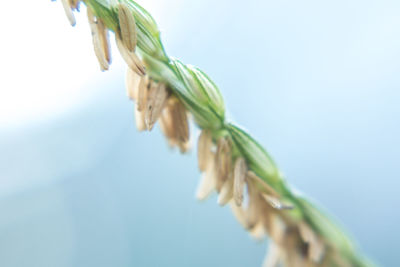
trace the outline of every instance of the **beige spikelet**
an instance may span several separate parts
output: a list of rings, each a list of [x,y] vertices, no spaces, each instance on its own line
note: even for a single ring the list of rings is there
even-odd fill
[[[134,110],[136,126],[139,131],[143,131],[146,130],[145,119],[144,121],[144,116],[143,112],[140,111],[136,108],[134,108]]]
[[[133,52],[135,51],[137,41],[137,37],[136,26],[134,17],[132,13],[127,6],[123,3],[119,3],[118,6],[118,15],[121,34],[122,41],[124,45],[128,50],[128,51]]]
[[[258,222],[251,230],[250,228],[250,235],[255,239],[259,241],[263,240],[266,235],[266,230],[265,232],[264,224],[262,222]]]
[[[152,81],[146,76],[143,76],[140,81],[139,83],[138,90],[137,107],[138,111],[144,111],[146,105],[149,89],[150,91]]]
[[[272,242],[270,242],[267,254],[263,264],[263,267],[277,267],[281,266],[282,260],[282,253],[281,248]]]
[[[233,180],[234,185],[233,186],[233,194],[235,202],[237,206],[241,206],[243,201],[243,193],[245,184],[245,180],[247,171],[247,166],[245,161],[243,157],[240,157],[236,159],[234,167]]]
[[[216,159],[215,157],[216,162],[217,180],[216,188],[218,192],[220,191],[222,186],[227,179],[230,172],[232,163],[231,146],[227,138],[223,137],[219,139],[218,138],[217,146]]]
[[[79,7],[80,1],[78,0],[69,0],[69,3],[72,10],[76,10],[79,11]]]
[[[141,81],[142,78],[137,73],[133,71],[129,68],[127,68],[126,79],[126,88],[128,97],[132,100],[137,100],[138,98],[139,85]],[[143,79],[145,79],[144,76]]]
[[[207,167],[207,163],[210,156],[212,145],[212,140],[211,131],[207,130],[202,130],[198,140],[198,147],[197,151],[198,157],[198,166],[200,170],[201,171],[205,171]]]
[[[250,184],[248,181],[247,185],[249,200],[247,211],[247,221],[248,227],[251,231],[258,223],[262,223],[261,217],[262,205],[262,200],[260,195],[257,189],[254,184],[250,182]]]
[[[308,244],[308,256],[310,260],[314,262],[319,263],[322,261],[325,251],[324,245],[323,243],[318,237],[312,229],[304,221],[299,224],[299,232],[301,237],[304,242]]]
[[[222,206],[226,205],[233,197],[233,173],[231,172],[228,178],[222,186],[218,198],[218,204]]]
[[[71,25],[71,26],[75,26],[76,22],[75,17],[72,10],[71,6],[69,2],[69,0],[61,0],[65,13]]]
[[[153,83],[149,92],[148,93],[146,108],[144,112],[146,127],[148,131],[152,130],[153,126],[160,116],[163,109],[166,103],[168,96],[168,92],[165,84],[163,83]]]
[[[163,110],[160,118],[159,123],[161,130],[167,139],[170,146],[171,147],[172,147],[178,144],[175,138],[175,133],[173,127],[172,120],[172,116],[169,108],[164,108],[164,110]]]
[[[138,56],[133,52],[129,51],[128,49],[123,42],[121,38],[121,34],[118,32],[115,33],[116,43],[119,51],[122,57],[127,64],[130,68],[141,76],[145,75],[146,74],[146,70],[142,62]]]
[[[208,163],[207,164],[207,168],[205,172],[203,173],[198,186],[196,193],[196,198],[200,200],[204,200],[214,191],[215,187],[215,182],[216,178],[214,162],[213,157],[214,159],[214,154],[211,154],[211,156]]]
[[[97,25],[96,23],[97,28],[97,32],[99,36],[100,46],[101,49],[106,61],[107,61],[108,64],[111,64],[111,58],[110,45],[108,29],[105,26],[103,21],[99,19],[97,19]]]
[[[176,133],[175,138],[176,136],[177,141],[181,143],[185,143],[189,141],[189,127],[186,108],[183,105],[177,98],[170,98],[169,103],[171,111],[172,116],[173,128],[175,129]]]
[[[247,177],[248,179],[253,181],[259,186],[269,195],[274,196],[272,197],[278,198],[279,196],[279,194],[270,186],[253,172],[254,171],[249,170],[247,173]]]
[[[230,201],[230,206],[232,210],[232,212],[236,218],[239,223],[246,229],[248,228],[246,215],[245,211],[242,206],[238,206],[235,201]]]
[[[87,7],[87,15],[91,31],[93,45],[96,57],[98,60],[100,67],[102,71],[108,70],[109,66],[100,38],[99,30],[98,25],[97,27],[98,22],[94,16],[91,9]]]

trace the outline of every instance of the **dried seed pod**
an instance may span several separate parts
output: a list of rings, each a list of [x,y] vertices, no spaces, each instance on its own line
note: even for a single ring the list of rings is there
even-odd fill
[[[141,78],[138,89],[138,90],[137,109],[140,111],[144,111],[144,110],[146,106],[148,95],[149,89],[150,91],[152,81],[146,76],[145,76]]]
[[[176,133],[175,138],[176,136],[177,141],[181,143],[185,143],[189,141],[189,127],[186,108],[183,105],[177,98],[173,98],[170,102],[171,108],[173,127],[175,129]]]
[[[231,168],[232,155],[231,154],[231,146],[229,142],[226,138],[223,137],[218,140],[217,145],[216,161],[217,181],[217,189],[218,193],[220,191],[223,184],[227,179]]]
[[[149,92],[146,105],[145,113],[145,119],[147,130],[151,130],[158,119],[166,103],[168,96],[168,92],[165,84],[161,83],[157,84],[153,83]]]
[[[136,126],[139,131],[143,131],[146,130],[145,119],[144,121],[144,116],[143,112],[140,111],[136,108],[134,108],[135,118]]]
[[[282,265],[283,256],[282,253],[282,249],[277,245],[272,242],[269,245],[268,251],[265,259],[263,265],[263,267],[278,267]]]
[[[234,215],[240,224],[246,229],[248,228],[246,216],[245,209],[244,211],[243,207],[239,206],[233,201],[231,201],[230,204],[230,206]]]
[[[119,23],[121,34],[122,39],[124,46],[129,50],[127,51],[134,52],[135,50],[137,41],[137,37],[136,26],[134,17],[132,13],[127,6],[123,3],[119,3],[118,6],[118,13]]]
[[[231,173],[228,178],[223,185],[220,191],[218,198],[218,204],[222,206],[226,205],[233,197],[233,174]]]
[[[250,235],[255,239],[260,241],[265,237],[266,233],[264,226],[262,222],[258,222],[250,231]]]
[[[108,62],[106,58],[105,52],[101,43],[98,25],[97,27],[98,22],[94,16],[90,8],[87,8],[87,15],[91,31],[93,45],[96,57],[97,58],[100,65],[101,71],[108,70],[109,66]]]
[[[79,11],[79,8],[80,0],[69,0],[69,3],[72,10],[76,10]]]
[[[197,189],[196,197],[200,200],[204,200],[212,193],[215,188],[215,179],[216,181],[215,174],[214,161],[210,159],[210,164],[208,164],[208,167],[205,173],[203,173]],[[214,154],[212,154],[212,157],[214,157]]]
[[[197,151],[198,155],[198,164],[200,171],[205,171],[207,167],[207,163],[210,156],[212,144],[212,136],[210,131],[208,130],[202,130],[198,140],[198,147]]]
[[[234,181],[233,194],[235,202],[237,206],[241,206],[243,201],[243,193],[245,184],[245,180],[247,171],[247,166],[245,161],[243,157],[238,157],[235,162],[234,169],[233,177]]]
[[[133,71],[129,68],[127,68],[126,79],[126,88],[128,97],[132,100],[137,100],[138,98],[139,85],[141,81],[142,78],[137,73]]]
[[[249,200],[247,212],[247,217],[248,225],[249,229],[253,229],[258,223],[262,223],[260,211],[262,211],[262,204],[261,197],[254,184],[248,181],[247,185]]]
[[[75,26],[76,22],[75,17],[72,10],[71,6],[69,2],[69,0],[61,0],[65,13],[71,25],[71,26]]]
[[[278,198],[279,196],[279,194],[270,186],[253,172],[254,171],[249,170],[247,173],[247,179],[255,181],[257,185],[261,186],[264,191],[270,195],[275,197]]]
[[[109,65],[110,63],[111,65],[111,57],[110,46],[108,29],[105,26],[103,21],[99,19],[97,19],[97,31],[99,36],[100,46],[105,59]]]
[[[301,237],[304,242],[308,244],[308,249],[307,253],[310,260],[317,263],[321,263],[323,259],[325,252],[325,248],[323,243],[318,237],[314,231],[303,221],[298,226],[299,232]]]
[[[284,222],[280,216],[275,213],[271,213],[269,217],[269,225],[268,232],[271,239],[277,244],[283,244],[285,238],[286,232],[286,226]]]
[[[121,34],[117,31],[115,34],[116,39],[116,43],[122,57],[131,69],[137,73],[141,76],[145,75],[146,74],[146,70],[142,62],[137,55],[133,52],[129,51],[125,45],[124,44],[121,38]]]
[[[172,147],[176,145],[177,143],[175,139],[175,135],[172,122],[172,118],[171,113],[168,107],[165,107],[161,115],[160,122],[160,124],[159,124],[162,131],[168,140],[169,145]]]

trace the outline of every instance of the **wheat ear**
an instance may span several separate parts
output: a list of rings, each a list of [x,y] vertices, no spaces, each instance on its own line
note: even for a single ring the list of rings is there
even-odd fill
[[[373,266],[373,264],[360,255],[352,242],[340,228],[314,204],[299,194],[294,192],[284,179],[274,162],[265,150],[245,131],[225,119],[225,108],[222,96],[217,87],[208,76],[196,67],[183,64],[179,60],[168,57],[163,47],[157,25],[149,13],[135,2],[131,0],[61,0],[71,25],[76,25],[73,11],[78,10],[81,1],[87,6],[88,18],[91,28],[94,48],[101,70],[107,70],[111,61],[109,43],[109,31],[114,32],[119,51],[128,66],[126,84],[128,97],[136,102],[135,114],[138,130],[151,130],[157,121],[171,146],[177,146],[183,153],[188,149],[190,136],[188,121],[189,115],[201,130],[198,142],[198,166],[203,175],[197,193],[198,199],[205,199],[211,193],[215,191],[219,194],[217,202],[221,205],[229,204],[238,220],[255,238],[263,238],[268,235],[272,241],[263,266]],[[242,202],[246,196],[248,200],[247,206]]]

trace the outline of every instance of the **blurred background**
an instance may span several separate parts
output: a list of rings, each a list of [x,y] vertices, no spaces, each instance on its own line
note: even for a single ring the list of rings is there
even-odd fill
[[[215,196],[203,203],[195,201],[194,194],[199,178],[194,150],[185,156],[169,149],[158,129],[150,133],[137,133],[133,119],[133,106],[124,93],[125,66],[113,45],[113,63],[109,72],[101,73],[94,54],[84,8],[77,16],[77,27],[71,28],[66,18],[60,2],[20,0],[4,2],[0,22],[3,26],[0,47],[1,64],[0,95],[0,267],[122,266],[261,266],[268,242],[254,242],[232,216],[228,207],[217,206]],[[201,68],[213,78],[223,93],[231,118],[249,130],[271,153],[290,182],[329,210],[355,238],[364,252],[383,266],[399,266],[398,248],[400,216],[397,205],[400,201],[399,186],[400,116],[400,2],[396,0],[347,0],[327,1],[307,0],[265,1],[255,0],[241,1],[223,0],[217,1],[147,0],[139,2],[151,12],[161,28],[163,41],[169,54]],[[193,139],[198,136],[197,129],[193,128]]]

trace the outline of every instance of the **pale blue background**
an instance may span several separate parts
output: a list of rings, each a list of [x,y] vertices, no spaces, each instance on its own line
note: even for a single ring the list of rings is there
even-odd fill
[[[232,118],[248,129],[269,150],[292,184],[317,200],[335,214],[358,241],[364,252],[385,266],[399,266],[398,249],[400,215],[398,209],[399,201],[400,101],[400,1],[390,1],[314,1],[310,0],[282,1],[180,1],[168,0],[174,20],[165,15],[159,22],[169,54],[205,69],[221,88]],[[220,208],[213,198],[202,204],[193,198],[199,176],[194,151],[187,157],[169,150],[158,129],[149,134],[140,134],[135,130],[132,115],[132,105],[125,96],[122,72],[115,72],[106,84],[93,81],[91,85],[99,88],[99,94],[82,107],[50,122],[32,125],[21,131],[4,129],[0,130],[0,178],[9,183],[14,182],[16,186],[0,186],[0,266],[22,267],[75,266],[260,266],[267,244],[253,242],[232,217],[228,208]],[[179,12],[172,12],[179,5]]]

